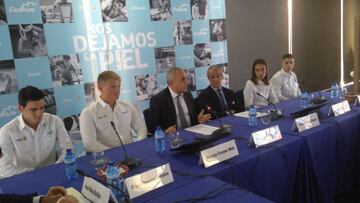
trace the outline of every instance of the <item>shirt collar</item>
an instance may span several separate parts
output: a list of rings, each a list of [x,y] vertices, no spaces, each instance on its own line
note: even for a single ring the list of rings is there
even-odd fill
[[[169,90],[172,97],[173,98],[177,98],[175,97],[180,96],[169,87],[168,88]],[[182,95],[183,95],[183,93],[179,94]]]
[[[220,88],[214,88],[214,87],[210,85],[210,86],[216,93],[219,89],[222,90],[222,89],[221,85]]]
[[[261,80],[257,79],[258,83],[258,85],[261,85],[262,86],[266,84]]]
[[[292,75],[292,71],[288,72],[284,71],[283,68],[281,68],[281,72],[287,75]]]
[[[107,105],[110,109],[111,108],[109,104],[108,104],[99,97],[98,96],[97,101],[100,105],[101,107],[106,108]],[[114,110],[115,112],[115,108],[116,108],[122,112],[127,112],[127,110],[120,105],[118,105],[118,101],[120,100],[116,100]]]
[[[25,122],[21,113],[19,116],[19,129],[22,130],[26,127],[29,127]],[[42,119],[38,126],[41,126],[45,124],[46,122],[44,116],[44,114],[42,118]]]
[[[104,107],[109,106],[110,108],[109,104],[108,104],[103,100],[102,100],[100,96],[97,98],[97,102],[99,103],[101,107],[106,108]],[[115,104],[116,106],[116,101]]]

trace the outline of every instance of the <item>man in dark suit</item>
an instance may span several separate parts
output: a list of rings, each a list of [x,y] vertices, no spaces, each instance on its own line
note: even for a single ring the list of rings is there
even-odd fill
[[[167,78],[168,87],[163,90],[150,99],[150,117],[152,125],[148,131],[154,133],[156,126],[161,126],[163,130],[164,128],[166,133],[174,132],[178,129],[184,128],[201,123],[205,123],[211,118],[211,114],[204,114],[203,110],[198,114],[195,107],[192,95],[191,93],[187,91],[187,76],[185,71],[179,68],[173,68],[168,71]]]
[[[210,85],[199,94],[198,100],[196,106],[198,110],[205,109],[205,113],[210,113],[208,110],[208,106],[213,111],[220,117],[226,116],[238,111],[235,102],[235,95],[233,91],[227,88],[221,86],[221,82],[223,78],[222,71],[222,67],[217,65],[213,65],[208,68],[207,75]]]

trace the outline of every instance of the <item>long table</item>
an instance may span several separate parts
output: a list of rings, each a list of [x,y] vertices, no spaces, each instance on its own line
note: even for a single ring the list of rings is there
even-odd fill
[[[134,202],[154,201],[165,197],[175,191],[182,191],[205,176],[212,176],[220,180],[237,186],[262,197],[275,202],[327,202],[332,201],[335,195],[344,191],[351,187],[358,175],[358,143],[360,128],[359,124],[360,118],[359,107],[355,107],[352,111],[338,117],[328,117],[327,112],[331,105],[340,100],[333,100],[321,108],[322,116],[320,116],[321,126],[300,133],[291,130],[293,119],[289,116],[291,112],[300,110],[299,99],[295,99],[277,104],[278,108],[282,110],[285,116],[267,125],[259,124],[254,127],[249,127],[247,119],[231,116],[222,118],[222,122],[231,125],[232,134],[213,143],[215,145],[229,140],[234,139],[239,151],[239,155],[227,161],[208,168],[199,164],[199,155],[167,151],[164,155],[157,154],[154,150],[154,142],[153,138],[130,144],[126,146],[129,156],[140,158],[143,162],[142,166],[129,172],[128,177],[166,163],[170,164],[174,177],[174,182],[134,199]],[[74,181],[67,180],[65,176],[65,169],[63,164],[58,164],[4,179],[0,180],[0,193],[16,193],[23,194],[33,192],[43,194],[47,192],[49,186],[56,185],[62,185],[66,187],[73,187],[80,190],[83,182],[81,177]],[[274,125],[279,125],[283,139],[262,148],[251,148],[248,144],[251,133]],[[89,163],[91,157],[87,156],[77,160],[78,167],[95,177],[95,168]],[[104,152],[111,160],[119,161],[123,159],[123,153],[122,148],[115,148]],[[179,131],[185,142],[193,141],[195,134],[187,131]],[[218,121],[214,120],[208,124],[212,125],[219,125]]]
[[[158,203],[165,202],[163,203],[174,202],[189,202],[194,201],[199,202],[200,200],[204,202],[211,203],[221,202],[232,203],[255,203],[259,202],[264,203],[271,202],[252,193],[248,191],[236,188],[232,185],[223,182],[219,180],[212,177],[207,177],[194,181],[187,185],[158,197],[153,199],[148,202],[151,203]]]
[[[199,156],[194,154],[187,154],[167,151],[165,155],[159,156],[154,150],[154,140],[151,138],[138,142],[127,145],[128,155],[140,158],[143,162],[142,166],[130,172],[128,176],[134,175],[149,169],[169,162],[174,175],[174,182],[154,191],[135,198],[135,202],[142,202],[151,200],[169,192],[179,188],[196,180],[205,175],[213,176],[219,178],[228,182],[237,184],[240,188],[244,187],[257,194],[273,201],[280,202],[286,202],[290,201],[295,179],[296,168],[298,160],[301,144],[301,139],[293,136],[284,136],[284,139],[267,148],[261,149],[249,148],[248,143],[239,138],[241,137],[249,139],[250,135],[255,129],[245,126],[232,126],[233,137],[228,137],[218,141],[214,145],[231,139],[235,139],[240,155],[231,159],[227,162],[221,163],[206,169],[203,165],[199,165]],[[46,193],[49,186],[56,185],[62,185],[66,187],[73,187],[79,190],[81,189],[82,181],[81,177],[74,181],[67,180],[65,176],[65,169],[63,164],[57,164],[51,166],[18,175],[0,180],[0,190],[4,193],[16,193],[23,194],[31,192]],[[91,157],[87,156],[77,160],[78,168],[85,171],[95,177],[95,168],[89,163]],[[119,160],[123,159],[123,153],[122,148],[115,148],[106,151],[105,154],[112,160]],[[181,134],[184,139],[194,139],[193,133],[181,130]]]
[[[323,94],[327,99],[329,103],[320,108],[319,117],[321,125],[317,127],[301,132],[294,131],[292,128],[294,120],[289,114],[301,110],[300,105],[300,100],[297,98],[276,104],[277,108],[283,112],[284,117],[274,121],[269,125],[279,125],[280,131],[303,139],[303,146],[300,154],[297,172],[296,183],[294,190],[293,202],[331,202],[337,194],[341,194],[351,188],[359,176],[358,172],[359,156],[358,144],[360,140],[360,107],[354,107],[351,103],[351,112],[336,117],[329,115],[329,111],[332,105],[342,101],[341,99],[331,99],[328,93]],[[235,117],[226,117],[223,122],[241,125],[248,125],[247,119]],[[259,121],[256,128],[261,129],[268,127]],[[269,106],[264,109],[273,108]]]

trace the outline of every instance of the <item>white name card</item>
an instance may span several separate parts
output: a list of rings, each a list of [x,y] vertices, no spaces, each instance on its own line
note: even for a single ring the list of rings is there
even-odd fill
[[[144,172],[140,174],[127,178],[125,181],[129,194],[130,199],[132,199],[151,191],[157,188],[161,187],[174,181],[170,166],[168,163],[166,164],[158,167]]]
[[[311,114],[295,119],[295,125],[294,123],[295,128],[294,130],[298,129],[299,132],[301,132],[305,130],[313,128],[320,125],[319,119],[317,113],[311,113]]]
[[[204,164],[206,168],[219,163],[223,161],[231,158],[238,155],[239,153],[236,144],[234,140],[229,140],[231,141],[226,142],[205,150],[201,151],[201,157]]]
[[[97,203],[108,202],[110,197],[111,193],[110,189],[101,184],[95,180],[91,178],[87,177],[84,177],[84,180],[81,192],[86,198],[92,202]]]
[[[256,147],[259,147],[273,142],[278,140],[282,139],[282,136],[278,125],[271,127],[266,129],[255,132],[252,133],[252,139]]]
[[[335,104],[331,106],[331,109],[335,117],[343,114],[350,111],[350,106],[347,100],[346,100],[344,101],[343,101],[339,103]]]

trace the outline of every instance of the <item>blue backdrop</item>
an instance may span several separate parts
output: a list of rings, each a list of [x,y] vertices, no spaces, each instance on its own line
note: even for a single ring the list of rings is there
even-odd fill
[[[227,45],[225,29],[225,0],[64,0],[0,0],[0,127],[18,115],[17,106],[17,93],[20,88],[29,85],[37,86],[46,93],[46,110],[63,118],[72,115],[78,115],[84,107],[94,100],[96,92],[96,81],[98,73],[104,70],[115,70],[122,78],[121,99],[128,100],[135,104],[140,111],[148,107],[150,98],[166,86],[166,71],[176,65],[187,70],[189,82],[189,88],[196,96],[196,91],[204,88],[209,84],[205,74],[208,66],[214,64],[222,64],[224,68],[224,74],[227,75]],[[228,87],[226,79],[223,84]]]

